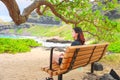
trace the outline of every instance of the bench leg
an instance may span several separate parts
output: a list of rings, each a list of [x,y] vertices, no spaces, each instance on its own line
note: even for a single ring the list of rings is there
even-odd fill
[[[91,63],[91,73],[94,73],[94,63]]]
[[[58,76],[58,80],[62,80],[63,75],[61,74],[59,75]]]

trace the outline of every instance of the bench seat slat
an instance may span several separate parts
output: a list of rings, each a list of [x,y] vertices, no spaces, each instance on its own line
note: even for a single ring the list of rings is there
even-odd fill
[[[79,54],[76,58],[76,60],[81,60],[87,58],[88,58],[92,55],[91,54],[90,52],[89,54],[81,56]],[[62,62],[63,63],[70,63],[72,59],[73,58],[64,58]],[[96,56],[100,55],[104,52],[97,52],[93,54],[93,57]]]
[[[103,52],[96,52],[98,53],[94,53],[92,57],[100,55],[102,55]]]
[[[50,71],[49,67],[43,67],[45,68],[41,68],[41,70],[47,72],[49,74],[54,76],[57,75],[61,74],[67,71],[67,69],[60,69],[60,67],[55,68],[54,66],[52,71],[51,69]],[[59,65],[56,64],[52,64],[57,66]]]
[[[82,51],[81,50],[78,52],[78,56],[83,55],[83,56],[93,52],[93,48],[92,50],[88,50]],[[64,56],[64,58],[68,58],[73,56],[74,53],[65,53]],[[95,49],[94,53],[96,52],[100,52],[98,51],[102,52],[104,50],[103,46],[102,48],[99,48]]]
[[[100,55],[98,55],[93,57],[92,56],[91,60],[96,59],[97,59],[100,60],[98,59],[102,56]]]
[[[87,60],[83,61],[85,60],[81,61],[77,60],[79,61],[75,61],[74,65],[78,65],[77,64],[81,65],[81,63],[89,63],[89,59]],[[94,60],[98,61],[96,60],[100,60],[98,59],[102,56],[101,55],[97,55],[99,56],[92,57],[90,61]],[[86,57],[86,59],[87,59],[87,58]]]
[[[82,51],[94,49],[94,46],[96,46],[96,50],[98,48],[103,48],[107,45],[105,44],[95,44],[91,45],[86,45],[76,46],[72,46],[67,48],[66,52],[67,52],[71,53],[69,52],[74,53],[74,51],[78,48],[80,48],[80,51]]]
[[[103,52],[104,48],[96,48],[94,51],[94,53],[99,52]]]
[[[82,60],[78,61],[80,60],[76,61],[75,62],[74,64],[78,64],[87,63],[89,60],[89,58],[87,58]]]
[[[82,64],[74,66],[73,67],[72,69],[75,69],[83,66],[87,64],[88,63],[82,63]]]
[[[89,58],[84,58],[84,55],[83,57],[79,57],[78,60],[77,58],[74,64],[75,65],[80,64],[78,65],[82,65],[82,63],[89,63]],[[62,63],[61,65],[61,69],[64,69],[69,67],[70,63]],[[98,59],[102,56],[100,55],[98,55],[93,57],[92,56],[91,61],[93,60],[97,60],[95,61],[100,60]],[[80,58],[81,60],[81,61],[79,60]],[[82,58],[83,59],[81,59],[81,58]],[[85,61],[85,59],[86,59],[86,60]]]
[[[79,64],[82,65],[81,63],[89,63],[91,60],[93,60],[93,59],[97,58],[97,60],[96,61],[100,59],[101,55],[103,54],[103,50],[105,49],[103,47],[105,47],[105,45],[104,46],[102,45],[100,47],[96,47],[96,49],[95,49],[91,59],[89,59],[93,51],[93,49],[91,51],[89,50],[89,52],[86,55],[83,55],[81,56],[80,52],[78,53],[78,56],[76,57],[75,65],[78,64],[78,62],[77,61],[79,61]],[[70,66],[70,62],[71,62],[72,58],[64,58],[62,62],[63,64],[62,64],[62,67],[60,67],[64,69],[64,68],[68,68]],[[83,61],[80,62],[80,60],[84,60],[84,59],[87,59],[87,60]],[[81,52],[81,53],[83,53]],[[89,52],[91,52],[89,53]],[[88,59],[87,58],[88,58]],[[90,60],[90,61],[89,60]]]
[[[87,58],[89,58],[91,54],[89,52],[89,54],[84,56],[80,56],[76,57],[76,60],[81,60]],[[62,63],[66,64],[71,62],[72,58],[64,58],[62,61]]]
[[[78,52],[78,55],[87,55],[88,53],[92,53],[93,50],[88,50],[86,51]],[[68,58],[73,56],[74,53],[65,53],[64,56],[64,58]]]
[[[92,46],[84,47],[86,46],[70,46],[72,47],[68,47],[66,51],[66,53],[75,53],[73,52],[77,49],[75,48],[80,48],[81,51],[91,50],[94,49],[94,46],[90,47]]]

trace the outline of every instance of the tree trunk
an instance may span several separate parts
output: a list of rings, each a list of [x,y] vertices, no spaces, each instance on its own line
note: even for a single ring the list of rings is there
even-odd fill
[[[38,1],[35,1],[30,5],[26,8],[24,10],[22,14],[20,14],[20,10],[18,6],[18,5],[15,0],[1,0],[5,5],[7,8],[9,12],[9,14],[12,19],[15,23],[16,24],[18,25],[22,23],[26,22],[29,15],[32,11],[38,7],[39,3],[38,2]],[[39,2],[41,1],[43,0],[40,0]]]

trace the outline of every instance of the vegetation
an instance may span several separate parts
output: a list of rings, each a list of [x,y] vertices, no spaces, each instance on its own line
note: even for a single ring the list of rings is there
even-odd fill
[[[111,54],[107,55],[101,59],[101,61],[107,64],[112,65],[117,65],[115,66],[120,65],[120,57],[119,59],[120,55],[120,54]]]
[[[40,15],[50,15],[50,16],[54,14],[57,18],[58,17],[56,20],[59,18],[60,19],[66,23],[69,24],[69,23],[74,25],[75,26],[80,26],[85,32],[90,34],[90,37],[88,34],[87,37],[92,38],[93,38],[97,41],[93,42],[96,43],[100,41],[107,41],[111,42],[111,43],[108,48],[109,51],[111,52],[115,52],[120,53],[119,47],[120,48],[119,44],[120,44],[119,40],[120,34],[120,22],[115,20],[111,20],[106,14],[113,10],[118,10],[119,14],[120,6],[117,0],[104,0],[100,1],[98,0],[94,0],[97,2],[91,3],[90,4],[90,0],[44,0],[46,1],[40,0],[38,1],[34,0],[34,1],[31,6],[27,7],[23,12],[21,15],[17,4],[15,0],[1,0],[6,6],[7,7],[11,17],[15,23],[19,25],[20,24],[26,22],[28,17],[33,10],[36,9],[36,12]],[[71,28],[68,29],[68,27],[58,27],[60,28],[54,27],[53,28],[47,27],[36,27],[36,26],[29,29],[28,28],[28,32],[30,32],[34,35],[41,36],[59,36],[64,38],[65,39],[71,39],[70,35],[71,35],[70,30]],[[19,30],[19,34],[23,32]],[[95,6],[97,7],[94,7]]]
[[[111,52],[116,53],[120,53],[120,41],[114,41],[116,42],[112,42],[108,47],[108,50]]]
[[[72,35],[71,37],[72,32],[72,28],[71,25],[56,26],[51,27],[53,26],[40,26],[36,25],[36,26],[31,27],[25,30],[27,31],[24,30],[26,29],[18,29],[18,31],[17,31],[19,34],[24,33],[23,31],[27,32],[31,34],[33,36],[37,36],[40,37],[38,36],[48,37],[57,36],[61,37],[66,40],[72,40]],[[109,47],[108,48],[109,51],[115,53],[120,53],[120,44],[119,46],[120,42],[119,40],[120,38],[120,33],[116,32],[116,34],[114,31],[114,36],[113,36],[110,38],[106,38],[106,40],[99,40],[93,37],[89,34],[86,34],[85,32],[85,36],[86,40],[92,39],[96,40],[93,42],[89,44],[94,44],[102,42],[103,44],[103,41],[106,41],[110,43]],[[104,37],[100,38],[103,39],[103,38]]]
[[[42,37],[40,36],[47,37],[58,36],[66,40],[72,40],[72,38],[71,33],[72,35],[72,29],[71,25],[55,26],[44,26],[38,25],[40,26],[37,25],[35,26],[33,26],[25,30],[26,29],[21,29],[17,30],[17,34],[25,33],[24,32],[24,31],[29,33],[33,36],[35,36]]]
[[[120,7],[118,0],[104,0],[100,1],[98,0],[94,0],[97,2],[90,3],[90,0],[38,0],[40,1],[32,0],[34,1],[29,7],[25,8],[22,14],[20,14],[19,6],[18,5],[15,0],[10,1],[6,0],[1,0],[6,6],[9,12],[11,17],[16,24],[18,25],[22,23],[26,22],[31,12],[36,9],[36,12],[40,15],[44,15],[51,12],[52,13],[63,21],[67,23],[68,24],[70,23],[74,25],[80,25],[87,32],[91,33],[99,39],[103,38],[102,39],[106,38],[105,34],[108,38],[110,36],[106,34],[109,34],[113,35],[114,34],[110,32],[114,32],[118,29],[117,24],[115,21],[111,21],[107,16],[104,16],[110,11],[115,9],[119,9]],[[107,30],[107,33],[106,32]]]
[[[36,47],[42,45],[40,44],[39,44],[35,41],[31,39],[18,39],[4,38],[0,38],[0,53],[14,53],[14,54],[18,52],[26,52],[30,51],[32,47]]]

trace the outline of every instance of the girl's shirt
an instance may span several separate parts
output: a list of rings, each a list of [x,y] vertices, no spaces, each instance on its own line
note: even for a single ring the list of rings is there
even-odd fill
[[[72,42],[71,46],[82,45],[82,43],[80,41],[76,40],[73,42]]]

